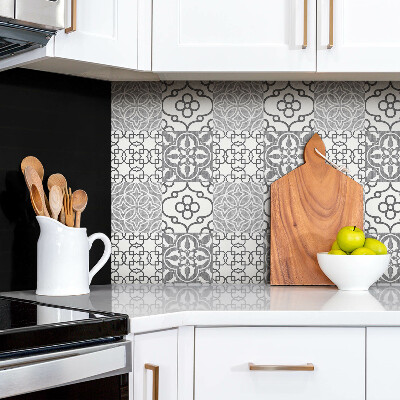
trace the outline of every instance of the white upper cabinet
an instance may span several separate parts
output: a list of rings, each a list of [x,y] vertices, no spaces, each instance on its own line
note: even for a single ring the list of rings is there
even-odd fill
[[[316,0],[193,0],[153,0],[153,72],[276,72],[310,72],[316,70]]]
[[[133,78],[146,80],[146,73],[137,72],[138,69],[151,71],[151,0],[77,0],[75,9],[73,0],[66,0],[67,7],[66,24],[68,33],[60,29],[45,47],[0,60],[0,71],[5,69],[22,66],[26,68],[110,80],[129,80]],[[72,25],[72,19],[77,22]]]
[[[87,62],[129,69],[137,69],[137,0],[78,0],[76,12],[76,31],[69,33],[61,31],[55,36],[55,57]],[[70,22],[71,6],[69,7],[67,22]]]
[[[400,25],[399,21],[400,9],[400,1],[396,0],[320,0],[318,4],[318,46],[317,50],[318,72],[400,72]],[[331,49],[326,47],[331,44]]]

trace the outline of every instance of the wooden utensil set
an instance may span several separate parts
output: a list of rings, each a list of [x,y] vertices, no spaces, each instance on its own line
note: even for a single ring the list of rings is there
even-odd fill
[[[74,192],[68,187],[66,178],[60,173],[54,174],[49,177],[47,183],[47,187],[49,191],[49,199],[43,188],[44,169],[42,164],[35,156],[28,156],[23,159],[21,163],[21,170],[24,175],[27,186],[30,192],[30,197],[32,205],[36,215],[41,216],[51,217],[70,227],[80,228],[81,214],[86,208],[88,197],[85,191],[81,190],[77,190]]]

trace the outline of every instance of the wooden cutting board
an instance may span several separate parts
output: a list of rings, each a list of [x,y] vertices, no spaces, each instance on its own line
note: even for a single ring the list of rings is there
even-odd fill
[[[326,163],[324,159],[315,152],[315,147],[325,156],[325,146],[319,135],[315,134],[306,145],[304,152],[304,164],[276,181],[271,186],[271,285],[328,285],[332,284],[319,267],[316,256],[318,252],[329,251],[338,231],[344,226],[356,226],[363,230],[363,187],[355,181]]]

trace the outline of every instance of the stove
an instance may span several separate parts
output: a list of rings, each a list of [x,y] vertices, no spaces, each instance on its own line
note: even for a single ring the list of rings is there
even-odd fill
[[[50,305],[0,296],[0,357],[7,353],[30,349],[41,349],[57,345],[71,346],[79,343],[116,341],[128,334],[128,316],[104,312],[91,311]]]
[[[129,316],[114,313],[79,309],[52,305],[0,296],[0,398],[18,399],[20,394],[25,399],[30,399],[28,393],[36,392],[33,398],[70,398],[74,396],[84,399],[84,394],[79,391],[88,392],[88,382],[94,381],[93,391],[104,386],[103,395],[113,386],[112,381],[118,386],[118,390],[113,389],[115,393],[126,392],[127,373],[131,371],[131,343],[125,340],[128,330]],[[72,393],[70,388],[77,388]],[[86,389],[80,389],[84,384]],[[47,397],[46,393],[51,390]]]

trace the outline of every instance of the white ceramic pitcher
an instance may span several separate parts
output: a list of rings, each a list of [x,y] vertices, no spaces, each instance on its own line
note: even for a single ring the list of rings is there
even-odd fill
[[[48,296],[62,296],[86,294],[90,292],[89,286],[95,274],[102,268],[109,258],[111,253],[111,243],[108,237],[101,233],[95,233],[88,237],[87,236],[86,228],[78,228],[68,227],[55,220],[48,217],[38,216],[37,220],[40,226],[40,234],[37,246],[37,287],[36,294]],[[89,251],[95,239],[103,240],[105,248],[104,253],[96,265],[89,272]]]

